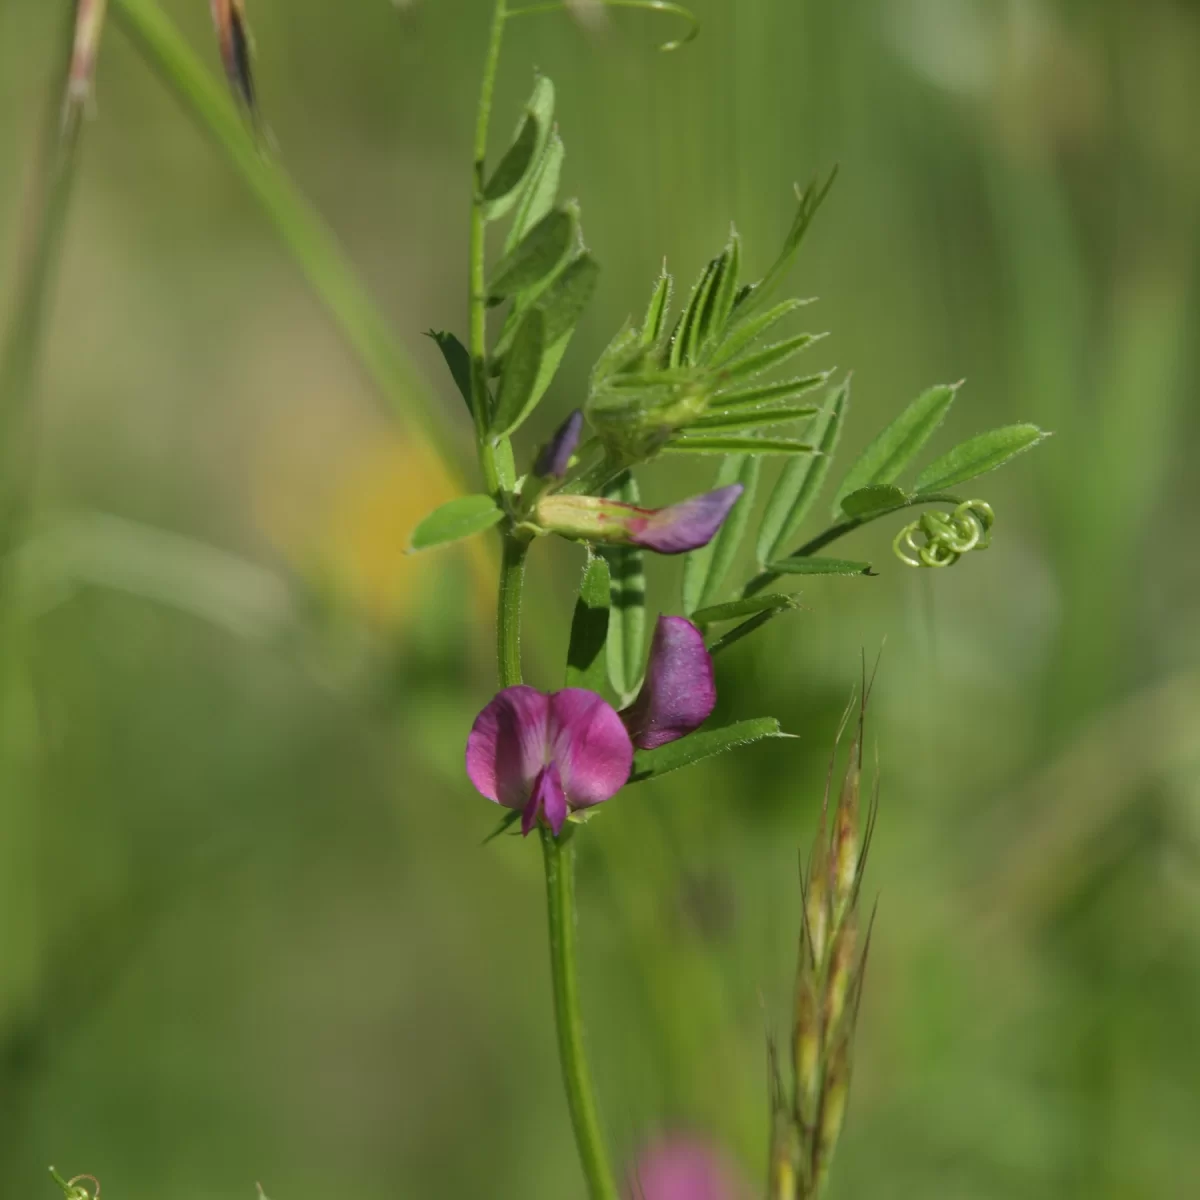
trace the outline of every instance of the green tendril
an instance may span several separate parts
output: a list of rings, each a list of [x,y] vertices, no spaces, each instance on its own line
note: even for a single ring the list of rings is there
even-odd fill
[[[990,544],[990,535],[994,520],[994,512],[990,505],[981,500],[969,500],[960,504],[950,513],[930,511],[900,530],[893,542],[893,550],[900,561],[914,568],[938,568],[952,566],[964,555],[975,550],[986,550]]]
[[[692,41],[699,35],[700,23],[697,17],[687,8],[670,0],[592,0],[598,7],[640,9],[678,17],[688,23],[687,31],[679,37],[665,42],[659,47],[662,52],[670,52],[678,49]],[[561,0],[556,2],[532,5],[511,9],[507,13],[507,19],[523,16],[529,16],[568,11],[571,6]]]

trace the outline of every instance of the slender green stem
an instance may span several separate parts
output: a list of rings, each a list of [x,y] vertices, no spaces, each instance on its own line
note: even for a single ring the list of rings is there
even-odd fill
[[[488,491],[495,494],[500,488],[494,449],[489,437],[490,405],[488,386],[486,259],[486,220],[484,196],[487,148],[495,88],[507,15],[507,0],[496,0],[485,59],[475,134],[469,250],[470,273],[469,284],[470,293],[469,350],[471,357],[472,406],[479,449],[480,464]]]
[[[568,1106],[590,1200],[617,1200],[617,1193],[607,1156],[585,1052],[575,949],[577,919],[574,890],[572,829],[569,825],[558,839],[547,828],[541,831],[544,853],[552,975],[559,1053]],[[472,403],[482,472],[489,492],[500,492],[495,450],[489,431],[486,266],[486,218],[484,200],[487,148],[494,94],[508,9],[506,0],[496,0],[485,60],[474,147],[470,240],[470,351],[472,366]],[[497,614],[497,646],[500,686],[516,686],[523,681],[520,646],[521,612],[528,541],[510,529],[504,534]]]
[[[199,127],[214,141],[244,182],[291,253],[397,419],[412,423],[429,439],[458,483],[464,483],[459,442],[430,401],[431,391],[371,297],[332,231],[303,197],[278,162],[269,154],[232,102],[225,87],[206,68],[154,0],[111,0],[113,14],[141,53],[178,98]]]
[[[504,540],[499,587],[497,629],[498,668],[501,687],[506,688],[520,684],[523,680],[520,645],[521,617],[526,558],[530,542],[509,534]]]
[[[617,1200],[618,1194],[606,1153],[585,1050],[576,956],[576,911],[574,887],[574,852],[572,832],[569,826],[558,839],[547,829],[541,831],[544,856],[549,922],[550,947],[559,1053],[572,1123],[591,1200]]]
[[[875,511],[864,517],[849,518],[826,529],[787,557],[793,559],[811,557],[843,537],[875,521],[916,506],[931,503],[942,503],[956,505],[962,502],[958,497],[943,493],[929,493],[910,498],[903,503]],[[779,580],[782,573],[766,570],[749,581],[743,589],[742,596],[747,598],[759,593]]]

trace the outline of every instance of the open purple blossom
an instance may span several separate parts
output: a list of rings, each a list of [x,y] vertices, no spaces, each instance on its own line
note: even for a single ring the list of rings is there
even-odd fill
[[[684,617],[660,616],[655,628],[644,683],[634,702],[620,714],[635,746],[641,749],[652,749],[685,736],[703,724],[715,707],[716,697],[712,660],[699,629]]]
[[[543,819],[556,835],[561,831],[569,812],[594,806],[614,796],[629,779],[634,748],[620,717],[602,697],[584,689],[566,689],[548,694],[523,685],[504,689],[480,712],[467,739],[466,768],[473,785],[487,798],[522,813],[522,832],[527,835]]]
[[[540,451],[534,464],[534,474],[542,478],[560,480],[564,478],[580,441],[584,419],[582,410],[576,409],[566,419]]]
[[[535,507],[534,517],[540,527],[566,536],[599,543],[636,545],[663,554],[684,553],[706,545],[715,535],[742,494],[742,484],[733,484],[657,510],[643,508],[601,497],[554,494],[543,496]]]
[[[689,1137],[670,1137],[652,1144],[644,1151],[630,1172],[626,1185],[625,1200],[746,1200],[750,1193],[731,1165],[705,1142]]]
[[[466,744],[466,770],[473,784],[486,798],[522,813],[522,832],[527,835],[542,821],[559,835],[570,812],[598,805],[614,796],[630,778],[634,748],[651,749],[689,734],[708,718],[716,702],[711,659],[698,629],[684,618],[662,616],[656,626],[644,683],[635,701],[619,715],[598,693],[573,687],[548,694],[524,685],[501,690],[476,718]]]

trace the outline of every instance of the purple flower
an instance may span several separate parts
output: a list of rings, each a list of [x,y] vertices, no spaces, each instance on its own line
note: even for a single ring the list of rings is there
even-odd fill
[[[705,545],[714,537],[743,491],[742,484],[733,484],[657,510],[647,509],[600,497],[553,494],[542,497],[535,507],[534,518],[541,527],[568,537],[610,544],[633,544],[664,554],[675,554],[690,551]]]
[[[635,746],[642,749],[651,749],[690,734],[708,718],[717,702],[712,662],[699,629],[683,617],[660,616],[655,629],[644,682],[635,701],[620,714]]]
[[[706,1143],[692,1138],[670,1137],[653,1144],[646,1149],[630,1172],[625,1193],[627,1200],[746,1200],[750,1193],[730,1164]]]
[[[599,804],[615,795],[627,781],[632,765],[633,745],[619,716],[601,696],[583,689],[565,689],[548,695],[525,685],[502,690],[479,714],[467,739],[466,768],[473,785],[487,798],[522,813],[522,832],[527,835],[543,818],[557,836],[570,812]]]
[[[534,466],[534,474],[543,478],[560,480],[565,477],[571,460],[578,446],[582,431],[584,418],[582,411],[578,409],[571,413],[539,453]]]

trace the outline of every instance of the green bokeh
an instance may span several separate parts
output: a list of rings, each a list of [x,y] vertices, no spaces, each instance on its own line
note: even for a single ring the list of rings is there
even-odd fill
[[[813,835],[829,748],[861,659],[886,643],[872,715],[884,786],[871,878],[882,895],[835,1198],[1193,1198],[1200,1187],[1200,633],[1196,552],[1200,283],[1200,6],[1183,0],[698,0],[702,37],[677,55],[655,54],[669,22],[623,13],[596,36],[559,17],[513,25],[500,84],[498,138],[514,121],[536,65],[557,81],[568,195],[578,196],[603,280],[547,403],[518,438],[522,456],[580,398],[589,363],[626,315],[641,310],[664,255],[686,283],[738,224],[750,271],[765,269],[792,215],[792,184],[840,162],[842,174],[795,271],[813,326],[834,331],[810,361],[856,372],[845,455],[929,383],[968,379],[939,443],[1020,419],[1055,430],[1054,441],[978,486],[999,514],[991,550],[944,572],[911,572],[891,559],[886,521],[843,547],[882,566],[879,579],[803,579],[804,608],[730,651],[719,667],[721,716],[778,715],[801,739],[753,748],[628,792],[589,827],[579,871],[586,1016],[607,1126],[622,1157],[659,1128],[711,1134],[757,1173],[766,1155],[763,1027],[785,1030],[799,909],[795,850]],[[582,1195],[554,1052],[538,849],[513,837],[480,848],[497,815],[461,777],[464,730],[494,687],[487,598],[471,564],[452,552],[424,558],[383,606],[345,564],[360,540],[375,579],[402,561],[405,529],[345,496],[395,440],[386,412],[246,191],[114,28],[105,41],[40,386],[34,616],[4,636],[0,801],[0,1198],[51,1196],[45,1165],[97,1175],[113,1199],[235,1200],[261,1180],[274,1200],[353,1195],[548,1200]],[[282,159],[338,234],[465,442],[467,417],[425,328],[464,330],[470,141],[488,8],[483,0],[251,0],[264,110]],[[61,24],[58,0],[9,0],[0,12],[0,249],[6,310],[29,219],[28,169]],[[526,670],[545,687],[558,683],[580,551],[537,545]],[[703,485],[710,468],[673,463],[644,472],[650,501]],[[217,70],[203,0],[163,1]],[[422,477],[399,474],[385,493],[416,520],[427,506]],[[651,602],[678,608],[679,565],[655,562]]]

